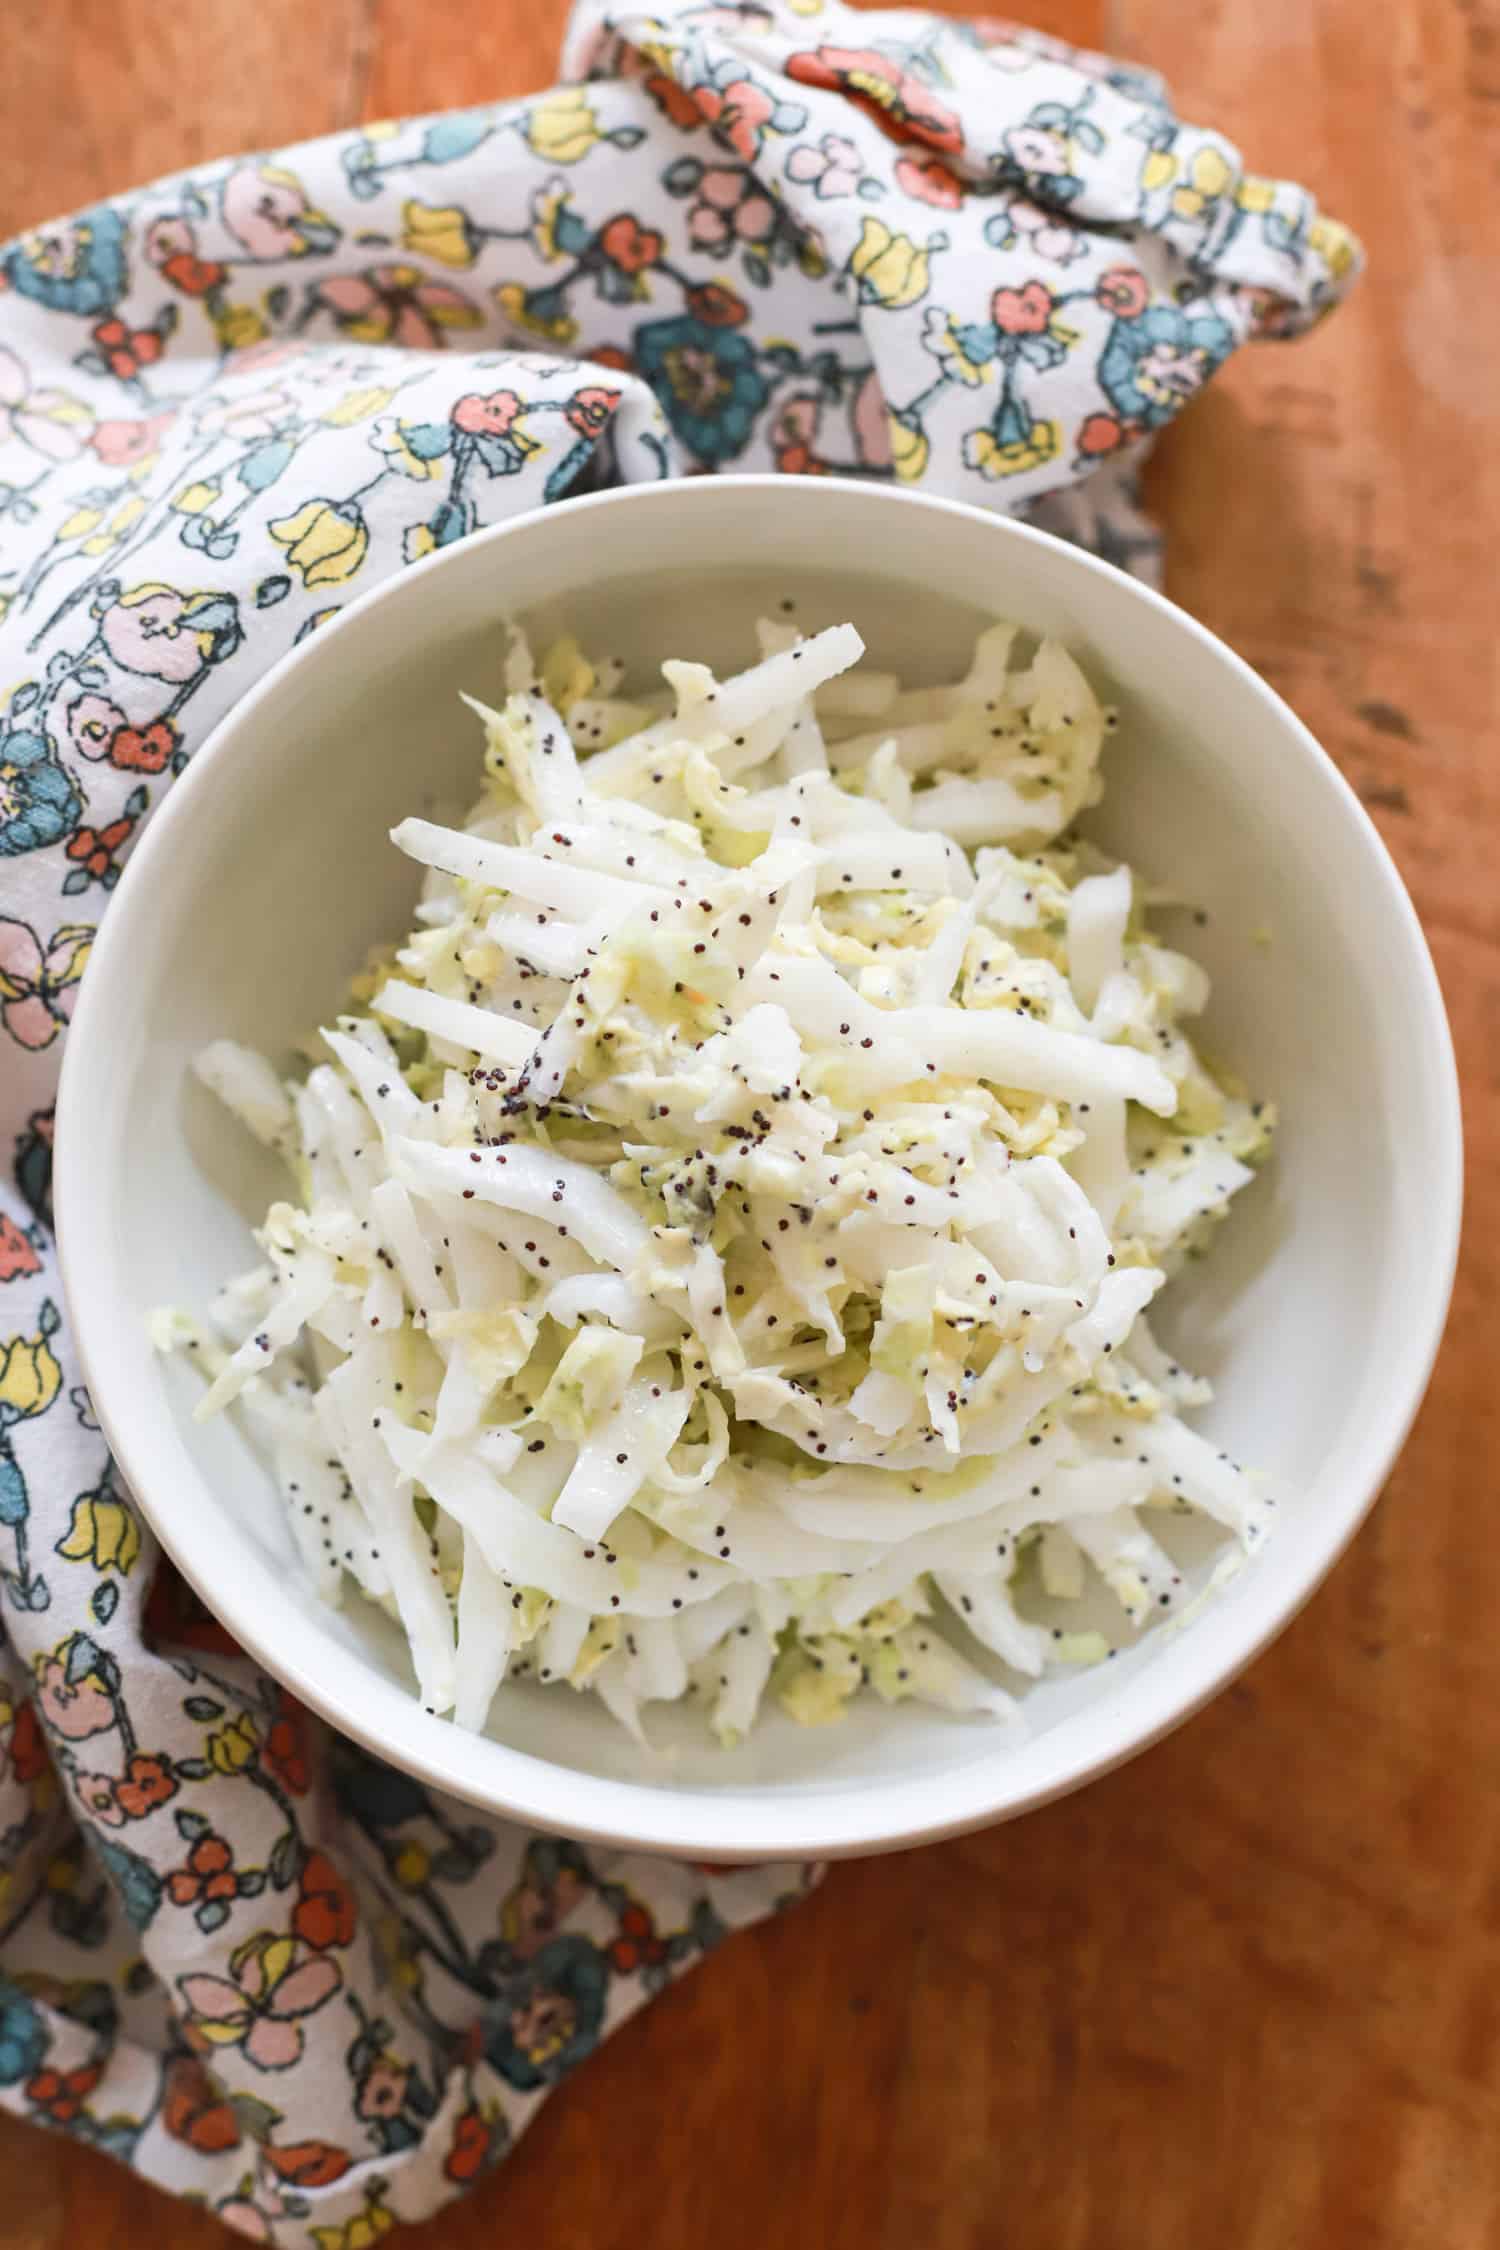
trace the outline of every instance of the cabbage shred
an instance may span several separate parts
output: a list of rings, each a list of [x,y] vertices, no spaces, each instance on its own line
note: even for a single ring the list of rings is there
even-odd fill
[[[462,829],[407,819],[393,841],[426,870],[416,927],[321,1037],[318,1062],[284,1087],[262,1058],[218,1041],[199,1063],[205,1082],[290,1164],[296,1191],[266,1214],[260,1268],[223,1291],[206,1332],[176,1315],[157,1324],[164,1349],[191,1339],[211,1380],[201,1413],[238,1402],[276,1467],[306,1568],[330,1601],[352,1584],[400,1621],[425,1706],[479,1728],[507,1676],[592,1691],[637,1736],[645,1704],[698,1697],[722,1743],[744,1738],[768,1694],[800,1721],[835,1719],[861,1694],[1008,1716],[1026,1679],[1098,1655],[1188,1600],[1184,1575],[1150,1526],[1189,1508],[1246,1549],[1263,1534],[1270,1499],[1179,1417],[1208,1394],[1150,1337],[1145,1310],[1266,1155],[1273,1118],[1208,1067],[1183,1027],[1208,997],[1202,971],[1150,929],[1142,884],[1075,836],[1073,821],[1098,798],[1108,715],[1064,648],[991,627],[962,681],[917,691],[864,669],[851,625],[804,637],[781,621],[760,626],[761,661],[727,682],[692,662],[666,666],[667,693],[624,700],[619,668],[512,636],[502,707],[473,706],[485,732],[482,795]],[[1117,1610],[1114,1639],[1044,1623],[1049,1608],[1103,1585]]]

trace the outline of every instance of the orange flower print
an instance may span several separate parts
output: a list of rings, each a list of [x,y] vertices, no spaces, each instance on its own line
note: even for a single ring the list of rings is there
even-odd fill
[[[292,1931],[318,1952],[351,1944],[357,1927],[357,1907],[352,1889],[328,1856],[316,1849],[309,1853],[301,1871],[299,1900],[292,1914]]]
[[[845,92],[892,140],[913,140],[945,153],[956,153],[962,146],[962,132],[956,115],[939,102],[928,87],[880,52],[827,46],[793,55],[786,66],[788,75],[801,83]]]
[[[116,1786],[117,1800],[129,1819],[142,1818],[177,1795],[178,1784],[167,1759],[160,1755],[136,1752],[129,1758],[125,1775]]]
[[[6,1214],[0,1214],[0,1284],[21,1277],[28,1277],[42,1271],[42,1261],[26,1234]],[[31,1723],[35,1726],[34,1716]]]
[[[444,2162],[444,2172],[449,2179],[458,2182],[467,2182],[475,2178],[484,2167],[489,2157],[491,2136],[488,2128],[477,2110],[471,2106],[463,2111],[456,2120],[448,2153]]]
[[[123,380],[133,380],[147,366],[153,364],[161,358],[164,347],[162,337],[155,329],[129,330],[121,319],[112,317],[97,324],[91,332],[93,340],[110,372]]]
[[[133,831],[135,820],[121,817],[98,830],[85,825],[77,829],[66,845],[66,856],[81,868],[85,875],[108,886],[118,879],[120,871],[114,856]]]
[[[173,2138],[203,2154],[219,2154],[239,2146],[243,2137],[234,2107],[219,2094],[203,2065],[191,2056],[175,2056],[166,2065],[161,2115],[164,2129]]]
[[[211,1831],[194,1841],[184,1867],[172,1871],[167,1878],[167,1893],[174,1903],[183,1906],[218,1900],[231,1900],[238,1895],[238,1880],[234,1868],[232,1847],[221,1836]]]
[[[65,2128],[80,2116],[88,2096],[98,2084],[103,2072],[100,2064],[89,2064],[67,2071],[45,2067],[26,2082],[26,2097],[43,2112],[47,2123]]]
[[[301,1796],[310,1787],[306,1712],[292,1697],[283,1692],[280,1698],[278,1714],[268,1731],[261,1747],[261,1760],[267,1770],[290,1795]]]

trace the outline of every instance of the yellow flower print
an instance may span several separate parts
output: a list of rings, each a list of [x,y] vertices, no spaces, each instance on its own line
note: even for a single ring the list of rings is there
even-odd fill
[[[389,2209],[379,2201],[377,2194],[364,2211],[341,2225],[313,2226],[309,2232],[317,2250],[370,2250],[395,2229],[396,2221]]]
[[[1253,214],[1265,214],[1274,208],[1276,193],[1276,182],[1260,176],[1247,174],[1241,181],[1236,191],[1235,200],[1240,209]]]
[[[80,552],[91,557],[107,554],[112,547],[124,540],[146,511],[148,502],[140,495],[131,495],[120,502],[103,527],[84,539]]]
[[[1351,270],[1358,256],[1357,238],[1339,221],[1327,216],[1319,216],[1310,225],[1308,235],[1309,246],[1323,259],[1334,279],[1341,279]]]
[[[287,550],[287,559],[307,588],[344,582],[358,571],[368,550],[369,536],[362,515],[354,505],[313,499],[292,515],[271,521],[267,527],[272,538]]]
[[[922,339],[925,349],[936,358],[946,374],[959,380],[967,387],[976,388],[992,377],[993,360],[972,360],[964,348],[959,327],[951,314],[934,307],[926,314]]]
[[[918,426],[893,412],[888,419],[893,468],[897,479],[903,482],[914,482],[920,479],[927,466],[930,448],[928,438]]]
[[[393,386],[367,386],[347,393],[321,414],[319,419],[326,426],[342,428],[353,426],[384,411],[396,395]]]
[[[1027,439],[1003,443],[987,430],[972,432],[964,441],[964,457],[967,464],[988,478],[997,480],[1024,473],[1043,466],[1056,458],[1061,446],[1060,425],[1055,421],[1034,421]]]
[[[569,203],[570,191],[565,181],[558,175],[533,194],[531,235],[540,256],[547,262],[554,262],[564,255],[558,245],[556,236],[559,219]]]
[[[76,1891],[78,1885],[79,1865],[77,1855],[64,1849],[49,1861],[44,1872],[44,1888],[55,1894],[67,1894]]]
[[[217,340],[222,350],[227,351],[242,349],[266,339],[270,332],[267,322],[253,307],[246,305],[216,307],[210,303],[209,308]]]
[[[57,1396],[62,1384],[62,1372],[48,1341],[58,1326],[57,1310],[48,1303],[43,1305],[38,1332],[29,1337],[16,1335],[0,1348],[0,1427],[5,1421],[35,1418],[48,1410]]]
[[[59,526],[56,536],[59,542],[83,537],[95,530],[102,521],[104,512],[101,507],[85,503],[73,509]]]
[[[1231,167],[1219,150],[1208,145],[1194,155],[1189,168],[1189,185],[1180,186],[1172,196],[1172,209],[1182,218],[1195,218],[1203,215],[1231,184],[1234,176]]]
[[[860,240],[849,260],[850,270],[859,281],[864,301],[899,310],[918,302],[930,286],[929,253],[908,236],[895,233],[878,218],[865,216]]]
[[[244,1714],[209,1736],[206,1747],[209,1760],[216,1771],[226,1776],[242,1772],[255,1758],[259,1739],[255,1722],[248,1714]]]
[[[526,118],[523,130],[526,140],[535,153],[549,161],[572,164],[587,156],[602,137],[594,111],[583,88],[563,88],[533,105]]]
[[[466,269],[474,264],[478,254],[479,244],[464,211],[458,206],[436,207],[411,198],[403,204],[401,246],[407,253],[424,254],[451,268]]]
[[[578,323],[565,314],[549,315],[536,313],[527,303],[528,293],[523,284],[515,281],[498,285],[494,292],[495,299],[506,319],[516,326],[565,348],[577,339]]]
[[[412,449],[404,434],[405,430],[417,426],[390,415],[378,419],[371,430],[369,442],[386,460],[391,468],[413,481],[428,481],[444,476],[447,466],[446,457],[424,458]]]
[[[218,479],[208,480],[196,480],[181,488],[170,500],[171,509],[179,513],[189,515],[201,514],[221,496],[222,487]]]
[[[69,1532],[57,1544],[56,1553],[71,1561],[89,1561],[100,1571],[115,1569],[127,1576],[138,1559],[141,1546],[140,1531],[133,1512],[113,1494],[107,1484],[96,1491],[80,1495],[74,1502]]]
[[[379,1917],[373,1925],[374,1941],[380,1960],[396,1984],[404,1991],[420,1990],[422,1978],[420,1963],[410,1944],[405,1924],[396,1914],[386,1914]]]
[[[403,1846],[391,1864],[392,1873],[400,1887],[407,1890],[418,1890],[427,1882],[431,1869],[430,1853],[421,1845],[412,1841]]]

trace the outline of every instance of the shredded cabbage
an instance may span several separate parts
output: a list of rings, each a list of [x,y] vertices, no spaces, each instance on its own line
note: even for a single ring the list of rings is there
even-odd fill
[[[296,1081],[225,1040],[205,1050],[198,1074],[289,1165],[296,1190],[259,1230],[264,1263],[217,1299],[210,1329],[174,1313],[152,1322],[160,1349],[191,1348],[209,1383],[201,1414],[235,1402],[274,1463],[306,1570],[331,1602],[351,1583],[401,1623],[424,1704],[480,1728],[508,1672],[596,1694],[642,1740],[642,1707],[696,1697],[721,1743],[743,1741],[768,1695],[803,1723],[836,1720],[863,1694],[1007,1718],[1027,1680],[1104,1654],[1190,1599],[1183,1572],[1149,1526],[1190,1510],[1246,1550],[1262,1536],[1271,1500],[1178,1416],[1208,1393],[1151,1338],[1145,1310],[1267,1154],[1273,1116],[1207,1067],[1183,1026],[1208,997],[1202,970],[1147,928],[1142,886],[1071,833],[1100,790],[1099,755],[1111,722],[1066,650],[992,626],[962,681],[919,690],[866,670],[852,625],[804,638],[784,622],[760,624],[761,662],[722,684],[701,664],[664,666],[669,692],[620,697],[621,673],[560,642],[538,663],[513,633],[503,709],[472,703],[485,731],[482,794],[462,830],[409,818],[393,839],[426,873],[415,925]],[[1052,1624],[1055,1605],[1101,1598],[1114,1604],[1114,1638]]]

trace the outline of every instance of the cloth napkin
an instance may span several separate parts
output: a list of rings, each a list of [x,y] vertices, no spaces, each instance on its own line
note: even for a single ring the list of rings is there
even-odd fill
[[[1178,123],[1154,77],[1017,30],[811,1],[670,4],[647,16],[588,4],[570,25],[561,86],[531,100],[356,130],[288,152],[207,165],[40,229],[0,249],[0,1125],[11,1159],[0,1205],[0,2086],[12,2109],[108,2151],[262,2243],[355,2250],[458,2193],[502,2156],[548,2092],[614,2026],[730,1931],[799,1896],[811,1871],[792,1865],[721,1873],[592,1849],[479,1818],[332,1738],[252,1668],[162,1563],[99,1435],[61,1317],[50,1230],[51,1110],[61,1043],[100,913],[151,811],[212,726],[270,663],[387,574],[489,523],[600,484],[735,467],[874,476],[1024,514],[1142,572],[1156,556],[1131,486],[1142,449],[1242,340],[1305,330],[1351,282],[1358,248],[1300,189],[1251,174],[1221,135]]]

